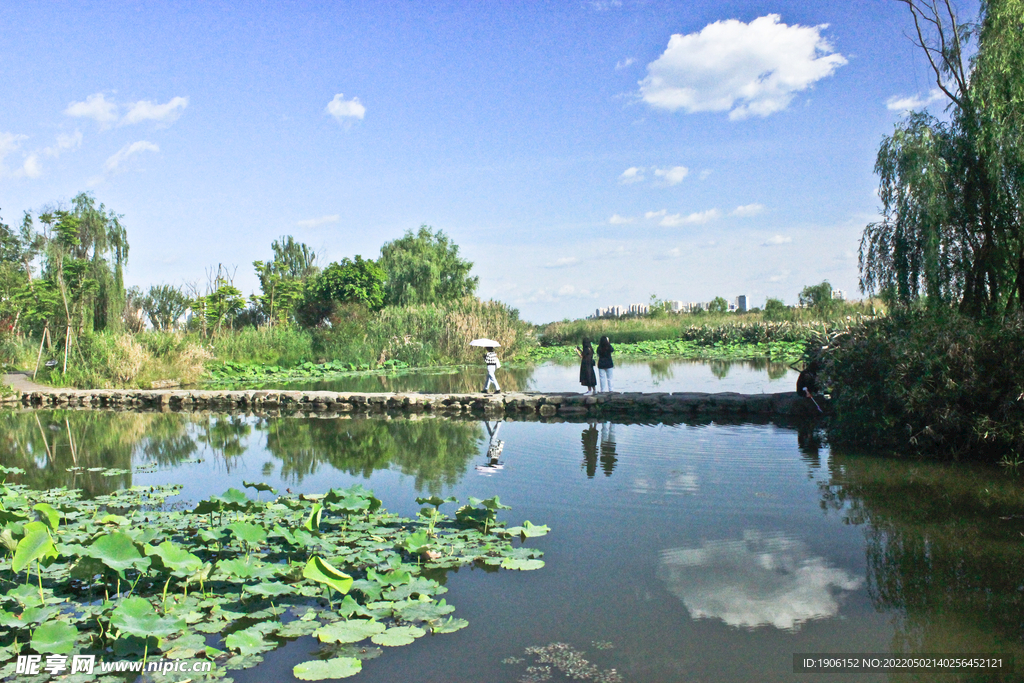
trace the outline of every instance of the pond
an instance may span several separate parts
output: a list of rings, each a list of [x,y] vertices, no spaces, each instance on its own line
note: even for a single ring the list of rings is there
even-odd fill
[[[766,359],[738,361],[706,361],[665,358],[650,360],[616,358],[613,389],[622,392],[652,391],[667,392],[704,392],[773,393],[794,389],[798,372],[783,363],[770,362]],[[267,384],[263,388],[346,392],[392,392],[465,393],[480,391],[486,377],[483,366],[464,366],[374,375],[365,373],[340,375],[326,380]],[[505,365],[497,371],[497,378],[504,391],[562,392],[585,391],[579,382],[579,362],[548,360],[536,365]]]
[[[850,675],[793,674],[792,655],[799,652],[1003,653],[1024,663],[1020,626],[1024,617],[1024,488],[1000,470],[831,452],[812,426],[739,423],[488,422],[435,419],[347,419],[42,411],[0,413],[0,459],[27,472],[16,480],[38,487],[72,486],[92,496],[130,485],[182,483],[181,499],[195,501],[254,480],[304,493],[360,483],[373,490],[391,511],[414,516],[416,495],[494,496],[513,508],[499,516],[511,525],[527,520],[551,526],[551,534],[530,541],[545,552],[546,567],[525,573],[464,567],[446,574],[446,599],[470,625],[455,633],[421,638],[408,647],[388,648],[352,681],[546,681],[538,657],[564,663],[573,654],[553,643],[565,643],[600,670],[614,669],[629,682],[850,681]],[[269,655],[261,666],[234,674],[235,681],[289,681],[293,665],[309,659],[317,644],[308,635]],[[991,680],[908,674],[904,677],[858,673],[856,681]],[[486,455],[501,440],[497,464]],[[550,681],[567,680],[555,665]]]

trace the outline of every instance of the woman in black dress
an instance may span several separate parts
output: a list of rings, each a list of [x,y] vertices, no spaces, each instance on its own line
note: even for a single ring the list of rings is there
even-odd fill
[[[576,346],[576,351],[581,356],[580,375],[580,384],[588,388],[587,394],[591,394],[596,393],[597,379],[595,371],[594,351],[591,345],[590,339],[585,337],[582,341],[582,348]]]

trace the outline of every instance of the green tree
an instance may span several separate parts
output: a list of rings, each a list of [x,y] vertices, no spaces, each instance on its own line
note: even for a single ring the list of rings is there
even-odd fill
[[[318,256],[314,250],[306,244],[298,242],[291,235],[283,236],[271,244],[274,256],[272,262],[276,269],[284,278],[305,281],[318,272],[317,262]]]
[[[707,310],[714,313],[724,313],[729,311],[728,302],[725,298],[718,296],[713,299],[708,305]]]
[[[191,301],[189,297],[182,292],[180,288],[165,284],[151,286],[141,302],[142,308],[154,329],[161,331],[169,331],[173,330],[175,323],[189,308]]]
[[[799,301],[801,306],[813,309],[819,313],[825,314],[830,313],[838,302],[832,299],[832,285],[826,280],[817,285],[806,286],[799,294]]]
[[[978,23],[961,23],[949,1],[901,0],[911,11],[918,44],[930,62],[937,84],[949,100],[949,123],[922,112],[911,113],[881,145],[875,169],[880,178],[881,220],[866,227],[860,247],[861,289],[866,293],[888,290],[899,304],[909,304],[925,295],[930,305],[952,304],[974,317],[1024,307],[1024,213],[1021,190],[1024,185],[1024,57],[1020,43],[1021,27],[1024,23],[1024,0],[991,0],[982,4]],[[967,57],[972,40],[978,45],[975,57]]]
[[[371,311],[379,310],[384,305],[385,291],[385,272],[375,261],[356,255],[354,260],[345,258],[340,262],[333,263],[307,282],[302,305],[299,312],[300,321],[307,326],[313,327],[321,325],[335,310],[338,304],[357,304],[365,307]]]
[[[789,315],[789,309],[781,299],[773,298],[768,298],[763,309],[764,319],[777,321],[786,319]]]
[[[474,293],[478,284],[478,277],[469,275],[473,264],[459,256],[459,249],[442,230],[433,231],[429,226],[424,225],[415,233],[409,229],[402,238],[384,244],[378,263],[386,273],[385,304],[402,306],[418,304],[430,304],[463,298]]]

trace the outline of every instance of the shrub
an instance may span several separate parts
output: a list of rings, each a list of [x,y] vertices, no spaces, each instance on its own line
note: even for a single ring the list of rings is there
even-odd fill
[[[1024,447],[1024,369],[1017,360],[1024,355],[1024,318],[1017,317],[1000,322],[979,322],[946,310],[932,311],[903,311],[888,317],[868,321],[835,338],[824,356],[822,377],[832,392],[834,411],[829,434],[833,441],[948,456],[1014,460]]]

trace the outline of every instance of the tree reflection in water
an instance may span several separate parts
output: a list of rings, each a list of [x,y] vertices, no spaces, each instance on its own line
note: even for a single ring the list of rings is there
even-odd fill
[[[894,653],[947,652],[1012,652],[1022,655],[1021,626],[1024,619],[1024,493],[1018,480],[1004,472],[958,463],[910,462],[900,459],[832,453],[829,479],[821,484],[821,506],[839,512],[849,524],[866,524],[868,592],[876,608],[897,613],[892,649]]]
[[[321,465],[326,464],[349,474],[367,477],[377,470],[396,467],[404,474],[414,477],[416,489],[437,493],[445,486],[452,486],[458,482],[484,439],[480,422],[467,422],[442,419],[403,419],[387,420],[375,419],[329,420],[302,418],[279,418],[261,421],[259,428],[267,432],[267,450],[281,461],[281,477],[299,482],[306,476],[314,474]]]

